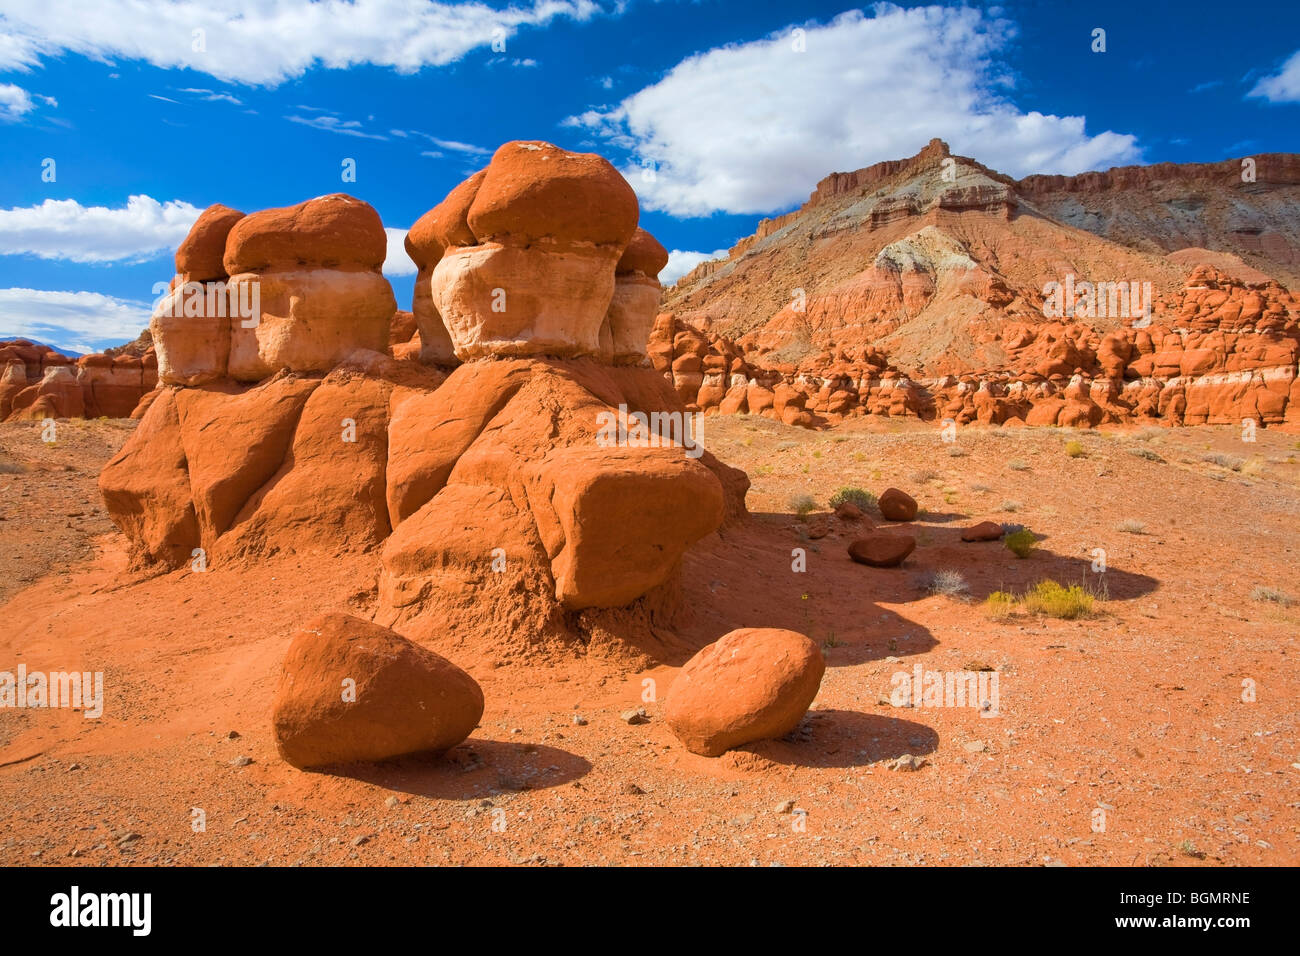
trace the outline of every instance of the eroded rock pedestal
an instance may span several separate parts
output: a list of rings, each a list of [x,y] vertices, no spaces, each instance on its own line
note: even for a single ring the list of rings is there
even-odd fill
[[[241,314],[154,317],[162,387],[134,436],[100,475],[108,512],[131,541],[137,560],[178,568],[252,561],[277,552],[332,554],[373,550],[379,559],[377,620],[416,640],[490,640],[499,648],[624,639],[652,646],[677,609],[681,557],[692,544],[743,514],[747,477],[694,446],[684,406],[644,353],[658,304],[657,274],[668,256],[637,224],[636,196],[608,161],[541,143],[510,143],[411,229],[407,245],[421,273],[410,317],[401,315],[380,272],[386,237],[375,211],[352,197],[332,196],[248,216],[218,206],[201,217],[177,262],[188,282],[225,283],[232,301],[246,283],[260,282],[261,314],[251,329]],[[413,323],[421,345],[388,351],[390,336]],[[670,426],[651,434],[637,428],[638,416]]]

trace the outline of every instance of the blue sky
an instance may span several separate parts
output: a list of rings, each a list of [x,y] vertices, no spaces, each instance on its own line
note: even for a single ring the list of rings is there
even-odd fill
[[[0,332],[22,334],[75,352],[121,343],[145,325],[155,284],[171,278],[171,254],[199,210],[217,201],[249,212],[343,190],[374,204],[393,236],[388,272],[402,307],[409,307],[415,269],[400,251],[401,232],[509,139],[541,139],[606,155],[624,171],[642,199],[642,221],[674,254],[666,280],[753,231],[758,219],[797,207],[823,175],[913,154],[934,135],[1004,173],[1075,172],[1131,163],[1213,161],[1260,152],[1300,152],[1300,4],[1256,3],[1238,13],[1197,0],[1176,4],[1008,2],[998,6],[697,0],[532,0],[437,4],[414,0],[228,0],[220,4],[142,0],[4,0],[0,12]],[[341,179],[344,159],[356,160],[356,182]],[[1105,29],[1105,52],[1092,51],[1096,28]]]

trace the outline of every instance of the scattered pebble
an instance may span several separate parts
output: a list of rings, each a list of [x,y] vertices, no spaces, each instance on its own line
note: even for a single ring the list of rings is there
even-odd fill
[[[927,761],[923,758],[910,754],[904,754],[886,764],[887,768],[892,770],[909,772],[918,770],[922,767],[926,765]]]

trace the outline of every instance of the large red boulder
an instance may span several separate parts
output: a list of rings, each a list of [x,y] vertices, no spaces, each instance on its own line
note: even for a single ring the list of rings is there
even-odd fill
[[[873,533],[857,539],[848,546],[849,556],[857,563],[883,568],[900,566],[916,547],[916,539],[909,535],[898,535],[883,533]]]
[[[782,737],[795,729],[818,693],[826,663],[818,646],[803,634],[776,628],[746,628],[732,631],[699,652],[684,665],[669,690],[664,705],[664,717],[670,729],[690,752],[715,757],[730,749],[760,740]]]
[[[918,505],[914,498],[898,489],[889,487],[878,499],[878,507],[883,517],[892,521],[910,521],[915,518],[918,510]]]
[[[285,761],[302,768],[375,761],[417,753],[443,753],[466,739],[476,727],[484,709],[483,693],[472,677],[447,660],[388,629],[343,613],[327,613],[306,624],[292,639],[283,664],[272,716],[276,744]]]
[[[306,267],[379,270],[387,256],[387,237],[378,213],[367,203],[345,194],[331,194],[290,206],[259,211],[237,220],[229,231],[224,250],[223,262],[226,273],[231,276],[247,272],[258,272],[275,268],[295,270]]]

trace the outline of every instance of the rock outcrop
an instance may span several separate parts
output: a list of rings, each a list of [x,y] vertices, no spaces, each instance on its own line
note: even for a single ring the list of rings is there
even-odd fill
[[[601,332],[615,290],[615,269],[635,233],[638,211],[635,193],[610,162],[594,154],[571,153],[544,142],[511,142],[499,148],[483,174],[466,180],[435,211],[428,232],[444,249],[431,275],[432,299],[450,335],[454,353],[462,361],[483,357],[544,355],[561,357],[598,354]]]
[[[256,281],[264,291],[258,326],[245,330],[237,313],[216,324],[230,335],[224,365],[219,344],[189,363],[202,374],[182,375],[176,342],[194,357],[183,322],[154,324],[170,364],[138,431],[100,476],[109,514],[131,540],[136,560],[184,568],[199,553],[209,565],[254,561],[273,553],[376,552],[380,562],[376,619],[418,641],[447,637],[524,644],[555,641],[567,646],[617,617],[622,636],[649,635],[676,613],[681,557],[693,543],[743,515],[747,478],[695,445],[688,410],[644,356],[666,252],[637,226],[632,189],[604,159],[537,143],[511,143],[408,232],[408,247],[431,292],[417,290],[411,314],[399,313],[381,275],[384,229],[373,209],[349,197],[334,196],[250,216],[210,215],[185,248],[208,248],[219,225],[230,224],[223,259],[232,301],[242,285]],[[504,289],[505,312],[497,311],[492,288]]]
[[[1300,198],[1300,156],[1258,156],[1257,182],[1243,182],[1240,161],[1194,166],[1137,167],[1075,177],[1033,177],[1017,182],[933,142],[913,158],[828,177],[801,209],[762,224],[722,260],[704,263],[669,290],[651,338],[650,356],[688,407],[705,412],[756,414],[813,427],[859,415],[911,416],[956,424],[1093,426],[1121,422],[1272,424],[1297,420],[1300,305],[1284,283],[1300,282],[1300,236],[1287,212]]]
[[[125,348],[71,358],[45,346],[20,339],[0,342],[0,420],[42,420],[46,418],[129,418],[157,383],[157,362],[152,349]]]

